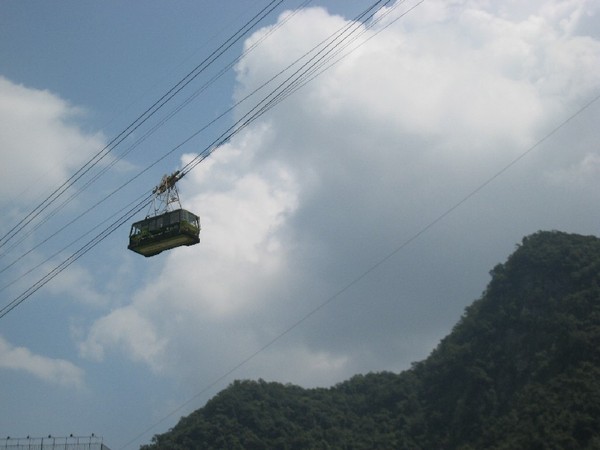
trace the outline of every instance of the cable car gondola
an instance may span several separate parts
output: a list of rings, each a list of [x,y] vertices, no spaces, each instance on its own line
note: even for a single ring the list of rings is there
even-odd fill
[[[181,177],[179,171],[169,176],[164,176],[160,185],[154,189],[155,198],[154,207],[154,215],[147,217],[143,220],[133,223],[130,232],[128,249],[146,257],[150,257],[171,249],[181,246],[191,246],[199,243],[200,221],[198,216],[182,208],[175,184]],[[178,204],[178,209],[172,209],[172,204]]]

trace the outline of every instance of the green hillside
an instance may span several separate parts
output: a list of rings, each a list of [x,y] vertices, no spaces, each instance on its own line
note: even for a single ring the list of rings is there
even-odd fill
[[[598,449],[600,443],[600,238],[555,232],[540,232],[526,238],[508,260],[491,271],[492,278],[482,297],[467,308],[461,320],[426,360],[399,374],[379,373],[356,376],[331,388],[308,389],[263,381],[237,381],[214,397],[202,408],[184,418],[169,432],[154,437],[152,443],[142,449],[512,449]]]

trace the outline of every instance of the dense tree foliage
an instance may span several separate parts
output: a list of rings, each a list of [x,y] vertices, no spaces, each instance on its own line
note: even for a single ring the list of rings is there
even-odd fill
[[[461,320],[426,360],[399,374],[381,373],[356,376],[331,388],[308,389],[262,381],[237,381],[213,398],[202,408],[184,418],[169,432],[153,437],[153,443],[143,449],[415,449],[600,449],[600,239],[557,232],[539,232],[526,238],[508,260],[491,271],[492,279],[482,297],[467,308]]]

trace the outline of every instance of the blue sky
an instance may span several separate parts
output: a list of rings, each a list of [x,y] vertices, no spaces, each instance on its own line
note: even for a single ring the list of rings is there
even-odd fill
[[[492,267],[506,258],[524,236],[543,228],[598,235],[600,192],[599,116],[600,72],[599,7],[586,0],[507,2],[427,0],[390,4],[358,30],[363,32],[332,66],[218,148],[179,183],[182,204],[202,217],[201,244],[146,259],[127,250],[128,225],[119,229],[0,320],[0,436],[102,435],[109,448],[135,448],[175,424],[178,418],[198,408],[235,378],[255,378],[313,386],[329,386],[358,373],[386,370],[399,371],[426,357],[485,288]],[[269,2],[61,2],[23,1],[0,3],[0,205],[5,213],[0,229],[2,235]],[[307,2],[297,14],[288,13],[305,2],[286,1],[115,150],[60,199],[71,199],[53,213],[50,208],[0,250],[0,297],[3,308],[91,238],[93,233],[73,242],[156,185],[162,176],[188,163],[274,87],[273,83],[228,113],[232,106],[353,19],[369,2],[321,1]],[[49,237],[130,179],[130,183],[53,238]],[[232,62],[232,68],[205,89],[208,80]],[[206,124],[222,116],[214,125],[178,147]],[[189,103],[169,121],[160,122],[189,98]],[[102,170],[102,176],[84,191],[79,188]],[[171,153],[140,176],[136,175],[167,152]]]

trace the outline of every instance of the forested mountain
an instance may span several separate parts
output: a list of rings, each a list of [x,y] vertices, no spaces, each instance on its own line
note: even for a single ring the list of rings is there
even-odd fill
[[[491,271],[492,278],[481,298],[468,307],[460,321],[428,358],[400,374],[380,373],[356,376],[331,388],[308,389],[263,381],[237,381],[214,397],[202,408],[184,418],[169,432],[153,437],[153,443],[142,449],[525,449],[598,449],[600,443],[600,238],[555,232],[539,232],[526,238],[508,260]]]

